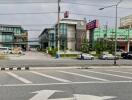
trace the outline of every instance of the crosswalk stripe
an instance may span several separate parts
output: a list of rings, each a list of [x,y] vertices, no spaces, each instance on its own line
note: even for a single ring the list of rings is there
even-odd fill
[[[49,75],[40,73],[35,71],[29,71],[32,73],[45,77],[53,79],[58,81],[65,82],[71,82],[71,81],[59,78]]]
[[[57,71],[59,72],[69,74],[79,76],[87,78],[89,78],[102,81],[108,81],[110,80],[100,78],[89,76],[76,73],[63,71]]]
[[[15,74],[11,72],[6,72],[7,74],[23,82],[27,84],[31,84],[32,82],[26,79]]]
[[[121,73],[132,74],[131,72],[125,72],[127,71],[123,72],[125,71],[119,71],[111,70],[107,70],[105,71],[117,72]]]
[[[132,77],[130,77],[119,75],[107,73],[94,71],[84,70],[82,71],[89,72],[100,74],[106,75],[119,77],[128,79],[132,79]]]

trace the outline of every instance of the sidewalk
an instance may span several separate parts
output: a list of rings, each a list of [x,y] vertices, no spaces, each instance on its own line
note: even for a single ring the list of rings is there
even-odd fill
[[[27,51],[29,52],[25,52],[24,51],[25,55],[16,55],[18,56],[14,55],[9,56],[9,59],[12,60],[40,60],[44,59],[42,60],[52,59],[52,57],[50,55],[39,52],[35,52]]]

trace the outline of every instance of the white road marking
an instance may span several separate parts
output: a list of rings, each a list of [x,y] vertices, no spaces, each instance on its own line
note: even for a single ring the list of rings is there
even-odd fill
[[[54,93],[59,92],[64,92],[66,91],[52,90],[39,90],[41,91],[31,92],[37,94],[30,99],[28,100],[89,100],[87,99],[92,100],[102,100],[116,98],[112,96],[97,96],[93,95],[79,94],[73,94],[73,97],[69,98],[70,97],[66,98],[61,98],[47,99],[50,98]]]
[[[45,77],[49,78],[62,82],[71,82],[71,81],[59,78],[55,77],[45,74],[40,73],[35,71],[29,71],[32,73]]]
[[[6,72],[7,74],[23,82],[27,84],[31,84],[32,82],[28,80],[17,75],[11,72]]]
[[[107,71],[116,72],[128,74],[132,74],[131,72],[121,71],[109,70],[105,70]]]
[[[56,99],[47,99],[50,100],[77,100],[73,98],[59,98],[61,99],[58,98]]]
[[[68,82],[64,83],[49,83],[35,84],[12,84],[0,85],[0,87],[17,87],[30,86],[47,86],[60,85],[69,85],[73,84],[71,85],[80,84],[113,84],[126,83],[132,83],[132,81],[90,81],[86,82],[74,82],[66,83]]]
[[[89,78],[102,81],[110,81],[105,79],[95,77],[84,75],[76,73],[63,71],[57,71],[59,72],[69,74],[79,76],[87,78]]]
[[[130,77],[119,75],[107,73],[94,71],[86,70],[84,70],[82,71],[89,72],[100,74],[106,75],[119,77],[128,79],[132,79],[132,77]]]
[[[74,94],[74,95],[76,99],[74,100],[103,100],[115,98],[117,97],[109,96],[105,96],[99,97],[101,96],[88,95],[78,94]]]
[[[36,95],[32,97],[31,99],[28,100],[48,100],[49,97],[56,92],[58,92],[57,90],[40,90],[40,91],[32,92],[35,93]],[[37,94],[36,93],[37,93]]]

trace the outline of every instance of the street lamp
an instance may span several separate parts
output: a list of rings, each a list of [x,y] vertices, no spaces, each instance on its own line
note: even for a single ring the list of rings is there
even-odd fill
[[[115,58],[114,61],[114,65],[118,64],[117,63],[116,61],[116,57],[117,43],[117,26],[118,22],[117,24],[118,11],[118,5],[123,1],[121,0],[117,3],[117,4],[109,6],[103,7],[104,8],[99,8],[99,10],[102,10],[106,8],[115,7],[116,12],[115,10],[116,14],[115,19],[115,49],[114,54]]]

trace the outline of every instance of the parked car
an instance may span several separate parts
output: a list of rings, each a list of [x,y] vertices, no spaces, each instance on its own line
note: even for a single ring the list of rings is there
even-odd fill
[[[90,54],[86,54],[84,53],[77,56],[79,57],[76,58],[83,60],[93,60],[94,58],[95,57]]]
[[[115,56],[111,54],[103,54],[98,58],[105,60],[114,60],[115,58]],[[120,59],[117,57],[116,55],[116,59]]]
[[[0,53],[4,54],[8,54],[9,52],[9,47],[0,47]]]
[[[124,59],[132,59],[132,52],[125,52],[121,54],[121,57]]]

